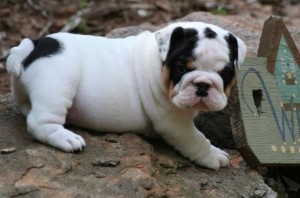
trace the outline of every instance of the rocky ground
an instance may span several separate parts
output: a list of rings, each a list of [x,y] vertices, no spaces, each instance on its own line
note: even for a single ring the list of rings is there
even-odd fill
[[[150,140],[133,134],[96,136],[83,130],[73,129],[85,138],[88,146],[84,152],[79,154],[66,154],[36,142],[27,134],[24,119],[12,104],[10,96],[0,96],[0,150],[0,197],[93,197],[101,195],[105,197],[277,197],[272,188],[282,197],[287,197],[285,190],[292,196],[297,197],[299,187],[296,182],[292,190],[290,185],[283,185],[279,169],[259,171],[250,169],[239,154],[233,150],[228,150],[231,155],[231,167],[216,172],[203,169],[195,166],[175,152],[161,140]],[[4,68],[4,64],[9,48],[15,45],[24,37],[36,38],[45,34],[62,30],[74,32],[117,37],[135,34],[145,29],[154,30],[163,24],[184,16],[189,13],[193,13],[179,20],[200,21],[212,23],[230,30],[244,39],[248,47],[248,56],[256,56],[261,31],[263,23],[270,15],[277,14],[282,15],[299,49],[300,45],[300,33],[296,27],[300,25],[299,14],[300,5],[295,1],[283,0],[279,3],[273,4],[262,4],[257,0],[211,1],[148,1],[144,0],[108,1],[83,1],[71,0],[55,1],[9,0],[0,2],[0,95],[10,92],[10,82]],[[225,148],[235,149],[231,133],[227,110],[218,113],[199,116],[196,120],[196,125],[209,136],[213,143]],[[222,123],[220,128],[214,127],[214,119]],[[219,136],[220,129],[226,136]],[[294,178],[286,174],[286,179]],[[194,12],[199,10],[206,12]],[[298,169],[292,169],[299,173]],[[127,26],[140,25],[132,27]]]
[[[227,150],[231,157],[231,166],[217,171],[213,171],[197,167],[178,153],[161,140],[157,139],[149,139],[130,133],[119,135],[112,134],[98,135],[74,128],[70,128],[81,136],[87,141],[87,146],[83,152],[75,154],[67,154],[39,143],[27,134],[25,120],[11,102],[11,96],[0,96],[0,124],[1,128],[0,149],[0,197],[60,197],[75,198],[103,197],[138,198],[147,197],[158,198],[169,197],[226,198],[254,197],[273,198],[278,194],[270,188],[264,181],[262,176],[255,170],[249,168],[238,152],[233,150]]]

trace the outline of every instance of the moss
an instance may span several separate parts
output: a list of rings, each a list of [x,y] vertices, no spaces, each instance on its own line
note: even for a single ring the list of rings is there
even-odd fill
[[[220,6],[219,6],[215,8],[211,11],[212,14],[217,15],[227,15],[228,14],[225,8],[224,8]]]

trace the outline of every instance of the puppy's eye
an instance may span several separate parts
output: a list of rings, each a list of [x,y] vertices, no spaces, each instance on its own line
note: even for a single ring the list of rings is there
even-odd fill
[[[175,71],[181,74],[183,74],[187,72],[187,69],[185,65],[179,64],[181,65],[177,65],[175,69],[177,70]]]

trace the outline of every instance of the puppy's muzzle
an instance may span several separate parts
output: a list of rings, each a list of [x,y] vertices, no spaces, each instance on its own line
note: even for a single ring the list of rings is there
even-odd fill
[[[201,82],[199,83],[195,83],[195,87],[197,88],[196,93],[195,91],[196,96],[200,97],[204,97],[208,96],[208,90],[210,87],[210,85],[206,83]]]

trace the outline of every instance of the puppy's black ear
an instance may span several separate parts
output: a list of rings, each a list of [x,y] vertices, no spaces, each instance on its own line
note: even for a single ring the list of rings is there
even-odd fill
[[[197,30],[191,28],[187,28],[185,29],[181,27],[178,27],[174,29],[171,35],[169,48],[168,51],[167,57],[170,56],[176,51],[180,48],[181,52],[184,50],[189,50],[189,51],[192,56],[192,50],[196,47],[196,43],[198,40],[198,34]],[[179,52],[175,53],[178,54]]]
[[[238,60],[238,42],[235,36],[234,36],[230,33],[226,36],[225,37],[226,42],[227,40],[227,44],[229,49],[229,54],[230,62],[232,65],[233,63],[236,68],[237,66],[237,64],[236,64]]]
[[[198,33],[196,29],[190,28],[185,29],[181,27],[176,27],[173,31],[171,35],[169,49],[166,57],[165,64],[170,70],[170,79],[174,82],[172,83],[177,84],[180,80],[183,75],[188,72],[192,70],[192,68],[186,66],[194,59],[193,49],[194,50],[197,44],[198,38]]]
[[[246,53],[246,47],[243,41],[233,35],[234,34],[229,33],[223,38],[226,40],[229,51],[229,63],[224,67],[222,71],[219,72],[224,84],[224,89],[225,89],[231,85],[235,76],[235,69],[238,69],[243,61],[245,57]]]
[[[170,54],[183,43],[185,35],[184,29],[182,27],[178,27],[174,29],[171,35],[170,41],[170,45],[169,47],[167,56],[170,56]]]
[[[155,37],[159,48],[159,52],[161,59],[165,62],[167,55],[171,53],[170,51],[171,51],[181,44],[183,41],[193,37],[196,38],[195,35],[199,34],[196,30],[191,28],[185,29],[181,27],[175,27],[171,25],[160,30],[155,33]]]

